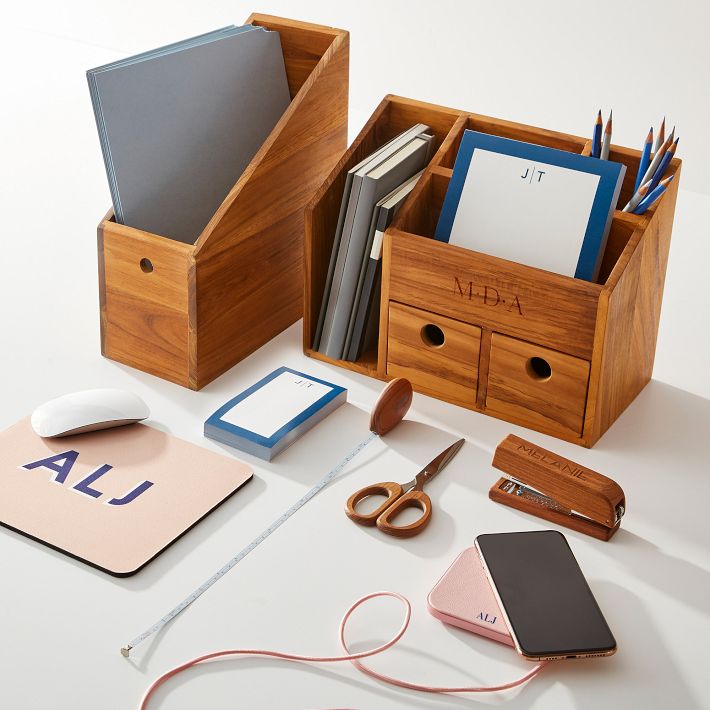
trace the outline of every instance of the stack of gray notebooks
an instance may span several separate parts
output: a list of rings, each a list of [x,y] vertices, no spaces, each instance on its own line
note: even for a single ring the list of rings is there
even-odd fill
[[[194,243],[291,102],[279,35],[260,26],[227,27],[87,71],[87,77],[117,222],[187,243]]]
[[[358,360],[376,331],[378,323],[382,243],[383,233],[416,183],[431,156],[433,148],[433,136],[427,133],[429,126],[417,124],[380,148],[350,170],[347,175],[313,347],[317,351],[333,359]]]

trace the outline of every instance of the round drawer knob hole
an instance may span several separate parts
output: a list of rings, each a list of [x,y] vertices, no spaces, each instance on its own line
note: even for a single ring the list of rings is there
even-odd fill
[[[526,365],[526,371],[531,378],[538,381],[546,381],[550,379],[552,373],[550,364],[544,359],[540,357],[533,357],[528,359]]]
[[[426,324],[421,331],[421,336],[424,343],[431,347],[440,347],[444,345],[445,341],[445,336],[443,330],[435,324]]]
[[[139,263],[141,270],[145,273],[149,273],[153,272],[154,267],[151,261],[147,258],[142,258]]]

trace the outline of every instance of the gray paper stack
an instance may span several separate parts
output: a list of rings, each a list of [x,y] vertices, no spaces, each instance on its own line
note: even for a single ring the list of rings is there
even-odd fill
[[[231,26],[88,71],[87,76],[117,222],[187,243],[194,243],[286,109],[290,100],[279,34],[247,24],[242,27]]]

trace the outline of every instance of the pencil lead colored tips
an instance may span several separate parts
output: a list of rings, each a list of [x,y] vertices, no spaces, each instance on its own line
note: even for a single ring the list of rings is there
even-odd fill
[[[659,184],[665,187],[673,180],[675,174],[671,174],[671,175],[661,181]]]

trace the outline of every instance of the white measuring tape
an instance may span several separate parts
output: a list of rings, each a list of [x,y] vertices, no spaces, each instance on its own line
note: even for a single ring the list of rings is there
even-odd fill
[[[329,472],[322,478],[302,497],[288,509],[250,543],[168,613],[143,632],[121,648],[121,654],[125,657],[129,657],[131,650],[155,633],[161,629],[204,593],[238,563],[258,546],[338,475],[352,459],[379,435],[375,432],[371,432],[369,436],[360,443]]]

